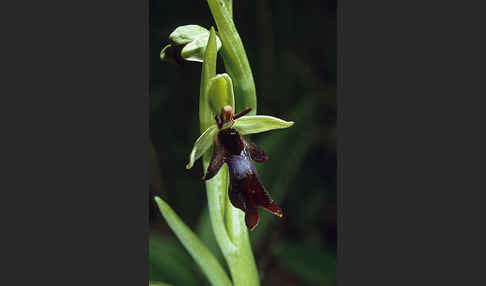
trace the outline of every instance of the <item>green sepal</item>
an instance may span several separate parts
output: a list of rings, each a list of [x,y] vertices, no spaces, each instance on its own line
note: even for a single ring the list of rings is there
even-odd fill
[[[199,107],[200,133],[203,133],[209,127],[214,124],[214,114],[212,113],[207,92],[207,88],[209,84],[210,79],[216,76],[217,55],[216,40],[217,35],[216,34],[214,27],[210,27],[210,34],[204,57],[204,62],[202,63],[201,80],[200,88]]]
[[[218,131],[218,127],[216,125],[212,125],[197,139],[194,145],[189,157],[189,161],[186,166],[186,169],[191,169],[194,164],[194,162],[202,156],[212,145],[214,141],[214,137],[215,137]]]
[[[242,135],[252,134],[257,133],[265,132],[270,130],[277,129],[287,128],[293,125],[295,123],[291,121],[285,121],[276,117],[260,115],[253,115],[249,116],[244,116],[234,121],[233,127]]]

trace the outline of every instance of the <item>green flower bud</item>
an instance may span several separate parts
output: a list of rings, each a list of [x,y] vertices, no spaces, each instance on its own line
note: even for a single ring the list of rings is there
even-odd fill
[[[224,73],[225,74],[219,74],[214,77],[210,79],[207,89],[208,99],[209,97],[210,106],[214,114],[219,114],[222,108],[228,105],[234,109],[235,105],[235,101],[234,97],[232,81],[228,74]]]
[[[184,25],[176,28],[169,36],[171,43],[165,46],[162,50],[160,56],[161,60],[169,60],[174,58],[179,53],[184,60],[191,61],[203,62],[205,51],[210,34],[208,30],[198,25]],[[216,35],[216,45],[218,52],[222,45],[220,40]]]

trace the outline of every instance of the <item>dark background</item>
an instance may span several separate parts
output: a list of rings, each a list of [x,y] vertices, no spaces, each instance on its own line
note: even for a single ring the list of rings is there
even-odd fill
[[[270,155],[270,161],[257,165],[263,183],[284,211],[284,218],[280,219],[260,210],[262,219],[256,230],[250,233],[257,264],[263,285],[335,285],[337,214],[336,203],[336,61],[336,1],[234,1],[233,8],[235,23],[244,44],[254,76],[258,101],[258,114],[270,115],[297,122],[292,128],[251,136]],[[178,25],[197,24],[207,28],[214,24],[206,1],[170,1],[152,0],[150,9],[150,137],[151,141],[150,162],[150,278],[178,285],[202,285],[207,283],[195,264],[161,217],[152,200],[155,194],[163,197],[181,217],[206,243],[218,258],[222,259],[212,234],[206,208],[207,202],[203,184],[201,162],[190,170],[184,169],[189,153],[199,134],[198,110],[201,63],[189,62],[178,65],[159,61],[161,47],[168,43],[168,36]],[[218,73],[224,72],[221,58],[218,58]]]

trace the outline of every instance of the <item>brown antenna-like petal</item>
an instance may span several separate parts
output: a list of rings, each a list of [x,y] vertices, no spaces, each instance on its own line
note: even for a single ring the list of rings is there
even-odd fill
[[[246,138],[242,140],[244,141],[247,150],[250,154],[251,158],[257,162],[262,163],[267,161],[268,160],[268,156],[264,150],[259,147],[254,143],[253,142]]]
[[[248,108],[234,115],[233,118],[235,120],[249,113],[252,109],[253,108]]]

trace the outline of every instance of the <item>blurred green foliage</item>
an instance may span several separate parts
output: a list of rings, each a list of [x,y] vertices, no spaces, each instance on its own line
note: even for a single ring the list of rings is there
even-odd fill
[[[284,212],[284,217],[280,219],[261,210],[261,222],[250,236],[263,285],[335,285],[336,245],[336,32],[336,1],[234,1],[233,8],[234,18],[248,56],[255,80],[258,99],[258,113],[296,122],[292,128],[254,135],[250,137],[269,154],[270,160],[263,164],[256,164],[263,183]],[[207,28],[214,25],[206,1],[172,1],[152,0],[150,27],[150,87],[151,97],[150,120],[150,137],[153,147],[150,164],[150,220],[151,230],[149,248],[150,280],[163,282],[173,285],[209,285],[196,264],[162,219],[153,200],[154,195],[161,196],[199,236],[222,264],[226,267],[213,235],[208,215],[201,163],[197,162],[191,170],[185,169],[189,153],[199,133],[198,112],[201,63],[168,64],[160,61],[160,50],[168,41],[168,36],[178,25],[197,24]],[[224,73],[224,66],[219,58],[217,73]]]

